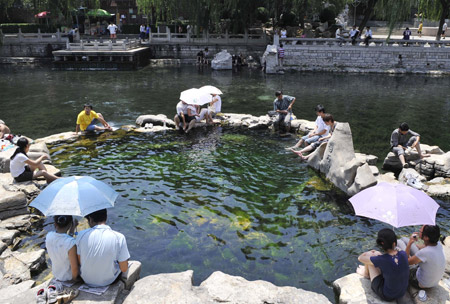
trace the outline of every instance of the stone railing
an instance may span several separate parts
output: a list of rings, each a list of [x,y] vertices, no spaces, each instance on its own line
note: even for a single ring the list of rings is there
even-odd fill
[[[104,41],[106,42],[96,40],[94,41],[88,41],[82,40],[78,43],[72,43],[66,42],[66,49],[70,51],[95,51],[123,51],[138,48],[140,47],[140,41],[137,39],[133,39],[129,40],[128,38],[124,40],[116,40],[114,43],[112,40]]]
[[[439,41],[433,40],[412,40],[392,39],[388,40],[384,39],[370,39],[369,47],[397,47],[401,46],[422,47],[431,47],[450,48],[450,41],[443,40]],[[339,46],[340,43],[351,46],[351,39],[347,38],[343,39],[340,41],[335,38],[279,38],[280,43],[287,45],[315,46]],[[356,42],[356,46],[363,45],[363,39],[359,38]]]
[[[149,42],[152,43],[156,43],[160,42],[167,43],[196,43],[219,44],[267,44],[268,42],[268,38],[265,33],[261,34],[248,34],[247,30],[244,34],[229,34],[227,30],[224,34],[212,34],[205,32],[202,34],[180,33],[171,33],[170,30],[165,33],[150,33]]]
[[[22,33],[19,27],[19,32],[12,34],[3,34],[0,29],[0,34],[3,44],[9,44],[24,43],[28,44],[37,43],[53,43],[69,41],[67,37],[62,37],[61,33],[58,28],[57,33],[41,33],[39,28],[37,33]]]

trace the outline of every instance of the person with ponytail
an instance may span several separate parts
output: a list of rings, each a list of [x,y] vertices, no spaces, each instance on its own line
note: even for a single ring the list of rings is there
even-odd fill
[[[77,280],[79,273],[79,267],[77,255],[77,250],[74,238],[68,234],[73,234],[78,222],[73,220],[72,216],[64,215],[60,215],[58,216],[54,216],[54,226],[56,231],[51,231],[47,233],[46,240],[46,246],[52,265],[52,271],[54,278],[60,281],[64,281]]]
[[[378,236],[376,241],[378,245],[382,247],[385,253],[383,254],[378,251],[373,250],[363,253],[357,259],[365,265],[357,268],[357,273],[370,278],[372,290],[384,301],[392,301],[403,297],[407,291],[409,274],[408,258],[406,252],[401,250],[396,250],[397,242],[397,238],[393,230],[386,228],[378,231]]]
[[[442,244],[444,244],[443,238],[441,235],[439,226],[435,225],[423,225],[419,231],[412,234],[406,246],[405,250],[408,255],[408,259],[409,265],[419,265],[411,269],[410,281],[412,286],[418,289],[423,288],[430,288],[438,285],[444,274],[446,265],[444,250]],[[419,238],[423,240],[423,244],[417,243],[418,239]],[[402,239],[404,243],[406,241]]]
[[[27,154],[30,148],[30,144],[27,138],[21,137],[17,142],[18,147],[11,157],[10,160],[10,172],[15,181],[19,182],[30,181],[38,177],[43,176],[46,180],[48,184],[59,177],[52,174],[48,173],[42,161],[49,157],[45,154],[44,154],[34,161],[28,158]]]

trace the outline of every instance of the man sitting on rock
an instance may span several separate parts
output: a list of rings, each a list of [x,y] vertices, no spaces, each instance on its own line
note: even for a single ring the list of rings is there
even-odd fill
[[[2,139],[6,134],[10,134],[10,130],[3,120],[0,120],[0,139]]]
[[[396,129],[392,132],[391,139],[391,146],[394,154],[398,156],[403,168],[408,168],[409,166],[405,159],[405,150],[409,154],[413,148],[416,148],[420,158],[429,157],[429,154],[422,154],[420,147],[420,135],[414,131],[410,130],[408,124],[405,122],[400,125],[398,129]]]
[[[274,125],[275,130],[280,130],[284,127],[287,134],[290,130],[292,113],[292,107],[295,102],[296,98],[291,96],[285,95],[283,96],[283,91],[276,91],[275,94],[276,98],[274,101],[274,111],[278,114],[278,118]]]
[[[303,142],[307,145],[309,145],[313,143],[318,141],[319,139],[323,137],[328,136],[330,128],[326,125],[323,119],[325,116],[325,108],[321,105],[317,105],[315,109],[315,110],[317,117],[315,121],[315,127],[313,131],[311,131],[306,135],[301,138],[294,146],[286,148],[286,149],[291,150],[302,146]]]
[[[128,259],[130,258],[125,237],[121,233],[114,231],[106,224],[107,218],[107,209],[102,209],[86,216],[88,223],[91,228],[81,231],[76,239],[77,253],[78,259],[80,266],[80,274],[85,283],[91,286],[97,287],[102,286],[106,286],[114,282],[121,273],[125,273],[128,269]]]
[[[96,113],[93,109],[92,105],[88,104],[84,104],[84,110],[79,113],[77,118],[76,127],[76,135],[80,131],[94,131],[109,130],[113,130],[110,126],[105,120],[101,113]],[[99,120],[102,123],[103,127],[100,127],[96,125]]]
[[[183,101],[181,101],[177,104],[176,109],[177,113],[174,118],[175,125],[177,130],[186,130],[190,121],[195,118],[188,116],[188,104]],[[181,128],[179,127],[182,122],[183,126]]]

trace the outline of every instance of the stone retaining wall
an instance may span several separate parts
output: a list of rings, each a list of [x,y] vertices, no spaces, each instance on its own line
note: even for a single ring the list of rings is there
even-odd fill
[[[370,47],[345,45],[341,47],[332,45],[330,46],[284,45],[285,57],[283,66],[283,70],[290,69],[300,71],[332,71],[355,72],[397,72],[431,73],[434,71],[440,71],[444,73],[450,73],[450,48],[444,48],[417,47],[411,46],[407,47],[403,46],[393,47]]]
[[[65,42],[54,42],[50,43],[34,43],[30,44],[22,43],[15,43],[0,45],[0,57],[28,57],[53,58],[52,51],[65,49],[63,48],[67,47]]]

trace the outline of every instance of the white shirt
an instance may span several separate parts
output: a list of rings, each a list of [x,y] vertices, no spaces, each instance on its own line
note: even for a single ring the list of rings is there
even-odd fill
[[[221,107],[222,103],[221,98],[219,95],[217,95],[213,97],[213,100],[216,99],[218,100],[211,106],[208,106],[208,109],[213,112],[216,113],[220,113],[221,111]]]
[[[187,115],[187,108],[189,106],[181,101],[177,104],[176,108],[177,114],[181,114],[182,113]]]
[[[281,30],[280,34],[281,32],[281,38],[287,38],[287,31],[285,30]]]
[[[355,35],[357,35],[355,34],[359,31],[357,29],[353,29],[351,30],[350,31],[350,37],[353,37]]]
[[[98,225],[91,228],[81,231],[76,239],[77,253],[80,257],[80,274],[86,284],[93,286],[106,286],[112,283],[121,273],[118,262],[127,261],[130,257],[127,246],[125,237],[121,233],[114,231],[107,225]]]
[[[338,28],[335,33],[336,38],[341,38],[341,35],[340,28]]]
[[[141,25],[140,28],[140,32],[145,32],[146,30],[145,26]]]
[[[10,162],[10,172],[13,178],[17,177],[22,174],[25,170],[25,160],[26,162],[29,158],[26,155],[22,153],[18,153]]]
[[[370,29],[368,30],[366,30],[365,35],[365,37],[372,37],[372,30]]]
[[[188,104],[187,109],[190,109],[191,111],[191,116],[195,116],[197,113],[198,115],[197,110],[197,109],[195,105],[189,105]]]
[[[106,28],[110,31],[110,34],[116,34],[117,26],[114,24],[110,25]]]
[[[68,256],[68,252],[75,244],[75,239],[67,234],[65,233],[58,233],[54,231],[50,231],[46,237],[46,246],[52,265],[52,272],[54,276],[57,280],[64,281],[68,281],[72,279],[72,275],[70,262]]]
[[[444,273],[446,264],[444,251],[442,246],[440,242],[435,246],[427,246],[416,253],[416,257],[417,257],[422,261],[419,265],[416,275],[419,282],[423,287],[427,288],[431,287],[436,286],[442,278]]]
[[[315,123],[317,127],[316,134],[319,134],[321,131],[326,130],[326,132],[320,136],[324,137],[327,136],[329,133],[329,128],[324,122],[321,116],[317,116]]]
[[[444,23],[443,26],[442,30],[444,30],[444,32],[447,28],[447,23]]]

